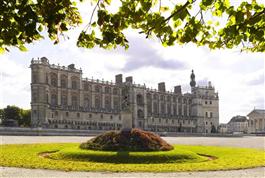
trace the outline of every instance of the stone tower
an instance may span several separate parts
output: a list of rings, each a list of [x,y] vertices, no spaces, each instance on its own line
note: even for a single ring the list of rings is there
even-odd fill
[[[48,106],[47,99],[48,101],[48,96],[46,95],[46,91],[48,87],[47,83],[46,85],[48,79],[46,73],[49,69],[49,63],[47,58],[43,57],[40,59],[36,60],[32,60],[30,65],[31,69],[31,80],[32,78],[31,85],[31,106],[32,110],[31,115],[31,123],[32,127],[43,127],[45,123],[46,113],[46,111]]]

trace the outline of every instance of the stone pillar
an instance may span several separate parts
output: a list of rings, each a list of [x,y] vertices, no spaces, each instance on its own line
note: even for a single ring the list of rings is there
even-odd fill
[[[122,111],[121,113],[122,125],[122,129],[132,129],[132,113],[130,112]]]

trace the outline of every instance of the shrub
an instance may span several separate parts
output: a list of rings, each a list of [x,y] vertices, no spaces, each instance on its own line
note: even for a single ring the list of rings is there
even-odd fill
[[[110,131],[102,134],[86,142],[81,144],[80,147],[82,149],[96,150],[113,151],[168,151],[173,149],[173,147],[164,140],[161,137],[154,133],[147,131],[142,131],[144,130],[134,128],[134,129],[119,131]]]

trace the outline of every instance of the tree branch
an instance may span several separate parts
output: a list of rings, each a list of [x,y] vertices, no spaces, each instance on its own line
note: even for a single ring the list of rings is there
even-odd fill
[[[165,22],[166,22],[168,21],[176,15],[182,12],[187,6],[191,4],[188,0],[185,4],[176,11],[169,16],[160,23],[161,26],[164,26]],[[147,30],[147,39],[153,29],[155,29],[155,28],[157,24]],[[145,32],[143,31],[139,32],[140,34]],[[193,0],[192,3],[193,3],[197,0]]]

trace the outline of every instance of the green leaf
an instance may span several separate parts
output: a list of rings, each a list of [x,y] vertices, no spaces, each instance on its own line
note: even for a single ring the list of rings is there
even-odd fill
[[[43,28],[42,25],[39,25],[38,30],[40,32],[42,32]]]
[[[3,54],[5,51],[6,50],[2,47],[0,47],[0,54]]]
[[[20,50],[24,52],[28,51],[28,49],[23,45],[19,45],[18,49],[19,47],[19,51]]]

